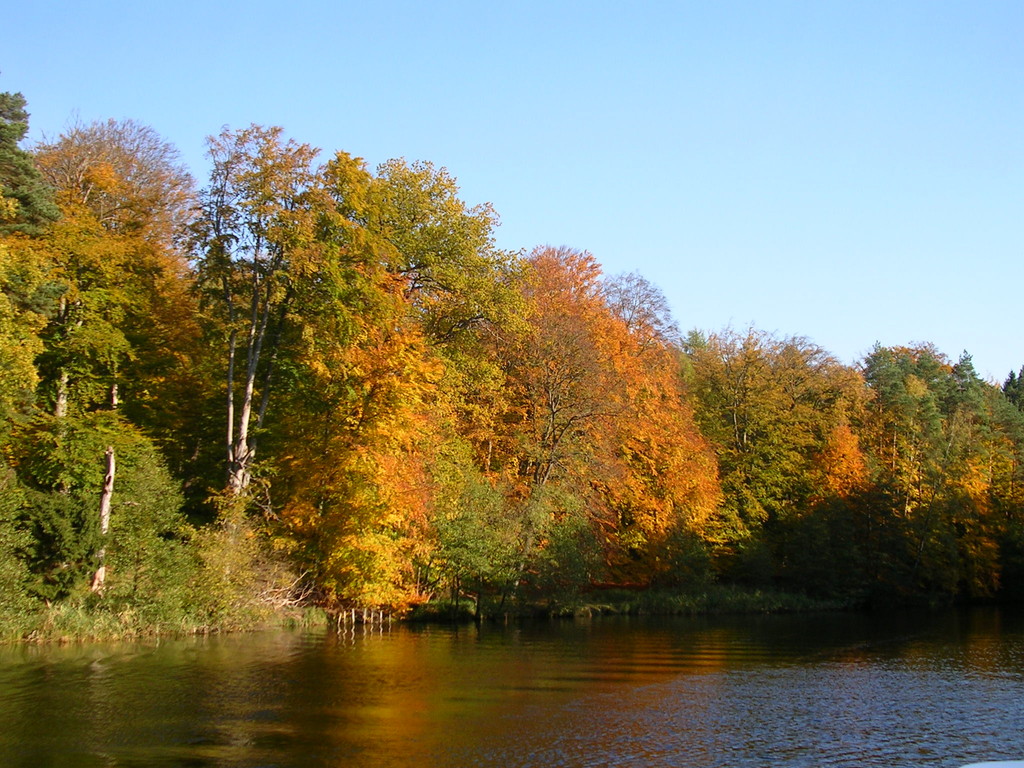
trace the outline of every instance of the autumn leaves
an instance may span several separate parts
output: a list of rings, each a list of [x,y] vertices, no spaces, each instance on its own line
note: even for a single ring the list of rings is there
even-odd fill
[[[607,563],[647,581],[663,565],[658,548],[672,531],[706,520],[717,499],[714,461],[685,404],[664,301],[653,287],[634,276],[608,284],[592,255],[568,249],[541,248],[524,258],[493,248],[494,214],[486,207],[468,208],[459,200],[453,179],[430,165],[391,161],[373,173],[344,153],[314,170],[310,148],[281,140],[279,131],[254,128],[213,139],[214,182],[202,195],[201,215],[195,220],[196,272],[211,338],[220,340],[225,393],[229,493],[244,496],[256,466],[270,480],[277,523],[269,527],[269,537],[311,575],[327,603],[396,606],[426,597],[454,580],[481,594],[509,597],[530,580],[550,552],[552,536],[588,537],[589,560],[579,563],[580,586],[603,576]],[[260,464],[256,458],[256,439],[272,447]]]
[[[164,589],[156,569],[177,562],[179,609],[205,590],[223,605],[281,591],[259,574],[275,573],[327,607],[402,608],[436,596],[470,596],[482,614],[525,600],[571,599],[596,584],[682,588],[715,580],[786,588],[854,601],[994,595],[1024,563],[1021,482],[1024,418],[999,389],[979,380],[966,357],[954,365],[932,348],[875,349],[858,367],[845,366],[809,342],[755,331],[679,334],[660,291],[638,275],[605,276],[594,255],[562,246],[511,254],[494,246],[495,212],[463,203],[453,177],[430,164],[391,160],[374,170],[342,151],[327,159],[273,127],[227,130],[209,140],[210,177],[198,193],[170,147],[137,124],[110,122],[76,128],[32,155],[63,214],[55,222],[4,208],[13,217],[0,248],[0,355],[10,371],[0,386],[6,475],[0,535],[26,594],[66,600],[85,583],[99,547],[91,500],[101,489],[103,447],[117,445],[119,474],[112,495],[108,590],[123,597]],[[211,607],[204,620],[215,624],[231,611]]]

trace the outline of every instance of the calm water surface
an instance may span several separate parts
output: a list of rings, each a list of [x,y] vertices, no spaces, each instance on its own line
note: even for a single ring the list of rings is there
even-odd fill
[[[405,627],[341,634],[275,633],[142,644],[0,650],[0,765],[23,766],[562,766],[807,766],[957,766],[977,760],[1024,758],[1024,615],[989,610],[937,615],[780,617],[656,620],[613,618],[508,627]]]

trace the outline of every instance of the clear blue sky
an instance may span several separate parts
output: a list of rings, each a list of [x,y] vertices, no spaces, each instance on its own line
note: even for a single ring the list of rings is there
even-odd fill
[[[975,0],[750,2],[264,2],[66,0],[7,4],[0,33],[0,90],[24,92],[32,115],[32,137],[55,136],[73,119],[132,118],[151,126],[179,148],[201,184],[206,173],[203,139],[224,125],[273,124],[329,153],[342,148],[375,164],[391,157],[430,160],[458,177],[467,202],[491,201],[503,219],[498,242],[511,250],[562,244],[591,251],[611,274],[636,270],[664,289],[682,329],[754,326],[781,335],[804,335],[849,363],[880,344],[931,342],[953,359],[967,349],[982,376],[1000,379],[1024,363],[1020,298],[1024,284],[1024,2]]]

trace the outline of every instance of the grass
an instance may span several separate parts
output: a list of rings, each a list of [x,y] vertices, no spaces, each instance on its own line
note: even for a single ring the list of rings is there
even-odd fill
[[[160,636],[189,635],[223,631],[243,631],[274,627],[309,629],[327,626],[331,621],[327,613],[318,607],[295,608],[276,612],[259,622],[245,625],[234,623],[223,627],[211,626],[194,617],[184,616],[156,620],[129,607],[116,608],[79,602],[66,602],[43,607],[32,613],[9,614],[0,618],[0,642],[70,643],[88,641],[128,641]],[[817,599],[798,594],[728,585],[710,585],[702,589],[688,592],[664,590],[610,590],[526,605],[511,606],[501,614],[516,617],[580,618],[601,615],[697,616],[703,615],[817,612],[851,608],[841,601]],[[405,620],[435,623],[468,622],[473,620],[475,607],[471,600],[463,599],[456,605],[447,600],[417,606]],[[488,604],[486,618],[495,618],[496,605]]]
[[[319,607],[291,608],[248,623],[233,623],[227,626],[213,626],[193,616],[155,619],[141,614],[131,607],[110,608],[76,602],[65,602],[41,607],[34,612],[7,615],[0,618],[0,643],[55,643],[62,644],[93,641],[131,641],[161,636],[180,636],[215,633],[225,631],[247,631],[275,627],[294,629],[309,629],[326,626],[329,621],[327,614]]]

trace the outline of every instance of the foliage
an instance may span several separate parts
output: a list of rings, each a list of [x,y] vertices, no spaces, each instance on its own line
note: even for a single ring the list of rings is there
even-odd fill
[[[28,154],[17,146],[27,130],[24,98],[2,93],[0,100],[0,608],[4,637],[138,636],[151,632],[244,629],[312,604],[325,615],[351,609],[400,612],[431,601],[481,616],[527,610],[701,611],[1020,597],[1024,568],[1024,369],[997,388],[979,379],[968,354],[953,362],[930,346],[876,348],[856,367],[844,365],[806,339],[749,330],[680,335],[662,292],[636,273],[607,278],[593,254],[567,247],[539,247],[525,255],[496,248],[494,209],[462,201],[455,177],[429,162],[388,161],[375,168],[342,151],[320,164],[317,150],[270,126],[226,129],[208,141],[212,175],[198,194],[175,149],[149,128],[129,120],[78,124]],[[113,501],[109,531],[100,528],[100,496]],[[106,480],[108,451],[116,460],[112,494]],[[109,573],[101,588],[92,578],[101,562]]]
[[[114,412],[98,412],[79,417],[55,418],[41,415],[19,431],[12,452],[15,468],[26,487],[20,515],[33,535],[27,559],[33,576],[32,592],[49,600],[85,595],[97,564],[95,556],[101,546],[107,547],[109,575],[105,592],[111,601],[129,602],[138,610],[167,611],[182,603],[181,584],[187,579],[190,568],[180,540],[184,533],[179,492],[152,443]],[[105,447],[112,446],[119,460],[108,541],[101,541],[99,526],[99,492],[103,484]]]
[[[57,140],[37,146],[34,158],[56,193],[64,218],[21,249],[34,255],[41,271],[38,310],[48,321],[43,335],[47,347],[40,364],[45,399],[39,404],[56,414],[81,413],[100,406],[120,405],[128,419],[162,441],[176,470],[196,472],[194,457],[203,419],[189,404],[204,397],[208,380],[188,266],[177,244],[193,203],[192,179],[179,162],[177,151],[150,128],[131,121],[110,121],[69,127]]]
[[[32,538],[19,519],[25,505],[25,493],[13,471],[4,463],[0,463],[0,638],[20,633],[22,623],[34,606],[30,593],[30,575],[25,559],[25,554],[32,546]]]
[[[403,160],[390,160],[380,166],[366,193],[363,222],[366,228],[388,246],[384,251],[386,269],[402,279],[405,295],[422,316],[424,331],[432,339],[448,343],[483,323],[506,323],[517,308],[514,281],[516,270],[514,256],[495,249],[492,232],[497,223],[497,216],[489,204],[468,207],[459,197],[456,181],[445,169],[439,169],[429,162],[408,163]]]
[[[28,132],[28,114],[26,110],[26,101],[21,93],[0,93],[0,235],[18,232],[25,234],[36,234],[59,217],[59,211],[53,201],[51,190],[34,164],[32,156],[18,146]]]
[[[736,567],[745,578],[770,583],[783,562],[773,550],[784,543],[786,532],[820,500],[858,480],[859,449],[848,424],[856,418],[865,396],[859,374],[841,365],[821,349],[801,338],[779,339],[752,329],[741,335],[731,330],[707,337],[691,336],[686,345],[691,385],[697,397],[697,418],[703,432],[715,446],[725,499],[711,526],[711,535],[719,545],[718,556],[723,568]]]
[[[216,499],[219,515],[214,523],[194,532],[188,541],[194,556],[198,561],[187,584],[187,620],[203,631],[252,629],[268,621],[278,607],[291,602],[294,577],[273,553],[255,525],[245,514],[246,500],[232,494],[222,495]]]
[[[932,347],[875,349],[865,362],[865,374],[875,396],[866,435],[871,444],[877,480],[894,499],[893,511],[906,529],[905,551],[898,555],[906,567],[896,588],[950,595],[963,591],[974,596],[992,595],[999,587],[1000,572],[998,539],[1008,523],[1018,517],[1018,502],[1007,497],[1019,473],[1017,456],[1019,431],[1016,415],[1006,407],[1003,396],[979,379],[967,354],[953,365]],[[999,506],[1005,511],[1003,517],[995,513]]]
[[[192,178],[181,162],[177,149],[162,139],[153,129],[132,120],[116,121],[111,119],[87,124],[77,123],[68,128],[55,141],[42,143],[35,147],[33,155],[42,175],[57,193],[60,204],[86,208],[107,231],[136,236],[169,250],[187,220],[193,203]]]
[[[257,445],[257,431],[262,427],[269,403],[278,353],[296,297],[317,276],[319,251],[314,236],[315,212],[310,203],[317,190],[312,164],[317,151],[308,145],[282,140],[282,129],[254,126],[238,131],[225,130],[218,136],[208,138],[209,154],[213,167],[209,186],[202,194],[200,212],[192,226],[193,249],[196,256],[198,286],[211,313],[208,332],[223,349],[222,367],[227,399],[226,427],[227,469],[231,492],[241,496],[251,480]]]
[[[5,371],[0,381],[0,435],[7,431],[7,426],[31,413],[35,391],[39,376],[35,361],[44,348],[40,334],[45,322],[36,301],[42,279],[42,267],[29,251],[9,248],[0,241],[0,370]]]
[[[484,613],[483,602],[489,597],[493,600],[511,593],[519,573],[524,535],[524,521],[501,487],[473,468],[468,458],[469,448],[465,447],[453,456],[440,456],[433,469],[434,480],[438,487],[431,523],[436,536],[436,548],[431,566],[442,574],[446,592],[456,597],[463,592],[474,595],[478,613]]]

